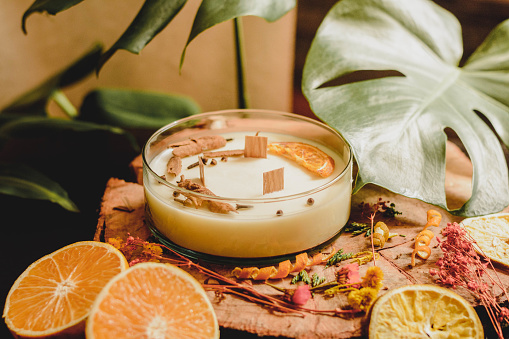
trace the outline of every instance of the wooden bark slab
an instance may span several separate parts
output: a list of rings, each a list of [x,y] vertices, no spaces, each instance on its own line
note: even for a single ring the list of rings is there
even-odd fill
[[[132,183],[117,179],[111,178],[108,182],[102,201],[100,214],[94,240],[99,241],[104,241],[110,238],[119,237],[126,240],[128,233],[133,236],[145,240],[152,234],[146,226],[144,222],[144,195],[143,186],[137,183]]]
[[[440,232],[448,222],[458,222],[462,219],[421,201],[404,197],[372,185],[368,185],[352,197],[352,221],[367,222],[358,207],[361,202],[374,203],[380,198],[386,201],[395,202],[397,210],[403,213],[395,218],[386,221],[391,231],[402,235],[391,238],[379,252],[381,256],[375,263],[384,271],[384,288],[380,293],[399,286],[418,283],[434,283],[428,271],[443,254],[437,246],[437,237],[441,237]],[[364,322],[362,317],[347,318],[308,314],[303,317],[297,315],[279,314],[234,296],[226,295],[224,299],[217,298],[214,293],[209,292],[220,326],[255,333],[261,336],[281,336],[297,338],[348,338],[361,336]],[[144,223],[144,201],[142,185],[112,178],[108,182],[104,195],[95,240],[104,241],[111,237],[120,237],[125,239],[128,233],[145,240],[150,238],[150,232]],[[446,191],[449,208],[458,208],[470,197],[472,168],[470,161],[453,143],[447,143],[447,158]],[[435,234],[431,244],[432,253],[428,260],[417,259],[415,268],[409,265],[416,237],[426,222],[426,212],[431,208],[438,210],[442,213],[442,221],[439,228],[430,228]],[[357,252],[371,250],[369,238],[344,233],[331,244],[337,249],[343,248],[345,252]],[[304,307],[323,310],[341,308],[347,305],[345,295],[326,299],[318,293]],[[311,268],[309,274],[316,273],[333,281],[337,267],[326,268],[320,265]],[[246,281],[259,291],[276,296],[282,294],[261,282]],[[213,270],[228,277],[232,277],[233,266],[206,264]],[[141,162],[138,157],[131,165],[139,181],[141,178]],[[509,285],[509,272],[503,269],[498,269],[498,274],[505,286]],[[474,306],[477,302],[468,291],[457,289],[456,292],[464,297]],[[290,286],[291,277],[272,282],[281,287]],[[204,277],[193,271],[188,271],[203,283]],[[360,267],[360,273],[362,277],[371,263]],[[502,291],[496,289],[495,294],[500,295]]]

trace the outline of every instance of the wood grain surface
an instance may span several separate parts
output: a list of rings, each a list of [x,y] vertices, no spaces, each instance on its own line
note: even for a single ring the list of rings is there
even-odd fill
[[[352,212],[350,220],[360,222],[367,222],[366,217],[362,215],[358,206],[362,202],[375,203],[379,198],[396,204],[396,210],[403,212],[395,218],[385,220],[391,231],[401,235],[390,239],[382,250],[378,250],[380,257],[375,263],[384,271],[384,286],[380,295],[393,288],[404,285],[434,283],[428,271],[443,254],[437,246],[437,237],[441,237],[440,231],[450,222],[459,222],[462,218],[453,216],[445,211],[418,200],[398,195],[373,185],[368,185],[352,196]],[[277,336],[297,338],[348,338],[362,336],[365,320],[362,315],[351,318],[325,315],[307,314],[303,316],[276,313],[268,309],[228,294],[220,299],[212,292],[208,292],[220,324],[224,328],[254,333],[260,336]],[[144,222],[144,205],[143,186],[139,183],[134,183],[112,178],[108,182],[104,195],[94,240],[106,241],[111,237],[125,237],[129,234],[145,239],[150,239],[151,234]],[[447,171],[445,185],[449,208],[458,208],[470,197],[472,168],[470,161],[459,148],[451,143],[447,143]],[[442,215],[442,221],[439,228],[429,228],[436,234],[430,245],[432,255],[426,260],[416,259],[416,267],[410,266],[411,255],[415,241],[415,237],[426,223],[427,211],[432,208],[438,210]],[[371,249],[369,238],[344,233],[333,241],[331,245],[337,249],[342,248],[346,252],[359,252]],[[332,298],[325,298],[320,294],[316,294],[305,306],[312,309],[328,310],[347,306],[345,295]],[[318,265],[311,268],[309,274],[316,273],[332,280],[338,267]],[[259,291],[276,296],[282,293],[260,282],[245,281],[246,284],[252,284]],[[232,277],[233,266],[210,264],[203,264],[228,277]],[[509,285],[509,272],[500,267],[496,269],[504,285]],[[463,296],[474,306],[477,302],[468,291],[460,289],[454,291]],[[290,287],[291,277],[271,282],[277,286]],[[131,165],[135,173],[141,174],[141,161],[138,157]],[[360,266],[361,277],[373,262]],[[201,283],[206,278],[190,270]],[[323,252],[332,250],[328,245]],[[494,291],[498,296],[502,291]]]

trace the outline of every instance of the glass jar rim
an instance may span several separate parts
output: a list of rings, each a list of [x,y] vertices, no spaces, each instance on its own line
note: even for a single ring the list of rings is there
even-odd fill
[[[145,144],[142,151],[142,160],[144,169],[148,171],[151,176],[156,179],[158,183],[166,186],[172,190],[201,198],[205,200],[210,200],[242,204],[250,204],[269,203],[297,199],[309,196],[323,190],[344,178],[351,168],[353,161],[353,153],[351,147],[339,132],[327,125],[319,121],[293,113],[263,109],[230,109],[200,113],[174,121],[162,127],[152,134]],[[213,195],[209,195],[191,191],[173,184],[167,181],[154,172],[147,161],[146,154],[148,147],[154,139],[165,131],[193,120],[199,119],[203,119],[210,116],[239,114],[240,113],[262,114],[273,117],[277,115],[293,119],[311,123],[327,131],[341,140],[348,150],[348,159],[343,170],[335,177],[326,183],[306,191],[294,194],[275,197],[249,198],[224,197]]]

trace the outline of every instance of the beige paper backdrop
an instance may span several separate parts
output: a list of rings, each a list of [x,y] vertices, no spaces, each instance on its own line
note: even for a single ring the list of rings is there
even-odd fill
[[[182,72],[179,76],[178,68],[181,53],[191,28],[192,22],[200,1],[190,0],[170,25],[162,32],[138,55],[123,51],[118,51],[102,70],[98,78],[94,76],[65,91],[74,105],[79,107],[85,94],[92,89],[100,87],[130,88],[180,94],[191,97],[206,111],[233,108],[237,106],[233,35],[232,22],[226,22],[210,29],[194,40],[188,48]],[[55,16],[35,13],[27,19],[27,36],[21,32],[21,17],[34,0],[0,0],[0,33],[2,44],[0,51],[0,108],[4,107],[26,91],[69,64],[88,50],[96,42],[102,42],[105,49],[109,48],[120,36],[135,16],[144,1],[138,0],[88,0]],[[292,106],[294,53],[296,22],[296,9],[274,23],[267,23],[263,18],[247,17],[244,22],[247,62],[247,82],[251,107],[289,111]],[[51,113],[57,113],[56,107],[50,106]]]

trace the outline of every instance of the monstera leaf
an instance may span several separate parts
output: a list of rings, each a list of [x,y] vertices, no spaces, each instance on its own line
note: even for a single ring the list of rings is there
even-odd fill
[[[369,182],[406,196],[419,199],[447,209],[444,184],[446,135],[443,130],[448,127],[455,131],[467,150],[474,167],[472,196],[461,208],[450,212],[465,216],[481,215],[499,211],[509,204],[509,193],[507,165],[497,136],[475,111],[480,112],[487,118],[502,141],[509,146],[509,75],[509,21],[504,22],[495,29],[462,67],[458,67],[462,54],[461,26],[453,15],[429,0],[344,0],[337,3],[329,12],[319,28],[309,51],[303,73],[303,90],[315,114],[342,134],[352,146],[359,168],[355,192]],[[401,76],[366,77],[366,71],[393,71]],[[354,80],[359,71],[364,76],[359,80],[332,85],[347,76]]]

